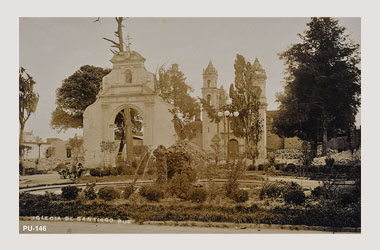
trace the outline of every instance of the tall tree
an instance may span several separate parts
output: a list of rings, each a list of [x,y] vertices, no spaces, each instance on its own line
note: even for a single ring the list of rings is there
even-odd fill
[[[19,135],[19,146],[20,148],[19,153],[20,159],[22,162],[24,153],[24,148],[22,144],[23,140],[23,136],[25,125],[27,121],[30,117],[36,110],[39,99],[39,95],[34,91],[34,87],[36,83],[30,75],[26,71],[22,66],[19,69],[19,122],[20,126]]]
[[[359,45],[350,40],[343,27],[338,25],[338,21],[331,18],[312,18],[307,25],[308,29],[302,35],[298,34],[302,42],[291,46],[288,50],[279,55],[287,67],[284,92],[277,96],[277,100],[280,104],[278,115],[274,118],[274,131],[281,136],[297,136],[302,139],[310,142],[315,156],[318,142],[322,142],[322,154],[326,156],[328,139],[340,134],[347,134],[355,126],[355,116],[360,105],[360,70],[358,66],[360,59]]]
[[[196,98],[191,97],[190,94],[193,90],[191,86],[186,83],[186,78],[183,72],[179,70],[179,64],[173,64],[167,68],[163,66],[160,67],[158,71],[158,78],[155,85],[156,91],[165,101],[173,105],[174,109],[171,111],[173,115],[173,120],[177,133],[181,139],[189,138],[192,137],[191,123],[200,117],[200,105]]]
[[[257,77],[255,70],[250,62],[247,62],[243,56],[238,54],[236,58],[234,66],[235,70],[235,82],[230,87],[230,98],[232,99],[231,110],[236,110],[239,112],[239,116],[232,119],[232,129],[236,137],[245,137],[245,146],[246,156],[250,158],[253,162],[259,156],[258,145],[262,138],[263,130],[263,120],[259,113],[261,105],[260,97],[262,90],[256,83]]]
[[[83,128],[83,113],[88,106],[95,102],[102,83],[102,78],[110,72],[110,69],[105,69],[98,67],[87,65],[79,67],[81,68],[67,78],[63,80],[61,87],[56,90],[56,102],[57,106],[55,110],[53,111],[50,124],[53,129],[57,129],[59,131],[66,130],[69,128]]]
[[[69,145],[72,151],[74,162],[74,164],[78,163],[79,160],[82,160],[80,156],[82,149],[83,144],[83,140],[82,138],[78,138],[76,134],[75,135],[74,137],[69,139]]]

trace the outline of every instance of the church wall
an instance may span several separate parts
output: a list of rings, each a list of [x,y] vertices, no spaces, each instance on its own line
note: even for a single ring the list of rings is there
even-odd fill
[[[100,104],[98,101],[86,108],[84,113],[83,128],[83,144],[85,151],[85,161],[86,167],[97,167],[97,165],[101,163],[100,144],[102,140],[103,132],[102,124],[101,123],[101,119],[97,119],[97,117],[101,117],[102,115]]]

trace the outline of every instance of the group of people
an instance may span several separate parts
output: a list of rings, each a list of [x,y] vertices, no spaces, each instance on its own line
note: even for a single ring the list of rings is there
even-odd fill
[[[83,163],[78,162],[76,163],[70,165],[72,166],[68,165],[65,169],[63,169],[59,172],[60,174],[64,179],[69,178],[76,179],[80,177],[85,171],[85,169],[82,164]]]

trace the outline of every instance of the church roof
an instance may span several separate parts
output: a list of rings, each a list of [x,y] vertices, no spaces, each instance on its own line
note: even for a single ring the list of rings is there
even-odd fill
[[[254,62],[253,67],[253,68],[258,71],[263,71],[262,65],[260,63],[257,57],[256,58]]]
[[[213,65],[211,61],[212,60],[210,60],[208,65],[206,69],[203,70],[203,74],[217,74],[217,71]]]
[[[140,54],[138,52],[134,51],[124,51],[126,52],[121,52],[114,54],[114,55],[110,61],[113,63],[117,63],[127,61],[138,61],[145,62],[146,59]]]
[[[256,58],[252,66],[254,71],[256,71],[256,75],[257,74],[262,77],[266,78],[266,73],[259,61],[257,57]]]

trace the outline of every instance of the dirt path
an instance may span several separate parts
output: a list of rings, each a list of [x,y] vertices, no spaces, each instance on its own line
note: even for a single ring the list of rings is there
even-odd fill
[[[316,187],[321,185],[322,183],[321,181],[304,179],[300,178],[291,177],[285,176],[274,177],[268,176],[264,176],[262,177],[269,179],[267,180],[271,182],[278,181],[285,181],[290,182],[292,181],[300,185],[304,188],[310,189],[314,189]]]
[[[98,234],[332,234],[332,232],[317,231],[309,230],[294,230],[274,228],[228,228],[206,227],[180,226],[148,225],[124,224],[116,221],[112,224],[103,222],[103,223],[86,222],[40,221],[23,221],[19,220],[19,233],[26,234],[31,234],[35,233],[42,234],[81,234],[85,233]],[[43,226],[46,226],[46,231],[35,231],[38,229],[43,230]]]
[[[23,188],[29,186],[29,187],[41,185],[60,184],[70,183],[73,181],[69,179],[64,179],[60,177],[60,176],[57,172],[53,172],[51,173],[46,174],[30,175],[20,176],[19,179],[19,187]]]
[[[38,175],[24,176],[20,176],[19,183],[20,191],[26,192],[30,192],[34,194],[43,194],[47,191],[55,193],[60,195],[61,188],[68,185],[72,185],[82,187],[87,185],[84,183],[74,183],[68,179],[61,179],[58,173],[51,173],[49,174]],[[279,181],[281,180],[286,181],[293,181],[299,184],[305,188],[310,190],[315,188],[317,186],[322,185],[319,181],[303,179],[300,179],[292,177],[275,177],[267,176],[263,175],[262,177],[270,182]],[[124,185],[133,181],[129,179],[128,180],[122,181],[99,182],[95,185]],[[263,181],[255,180],[245,180],[239,180],[239,183],[244,184],[252,184],[260,186]],[[136,184],[144,184],[151,183],[154,181],[148,180],[138,180]],[[226,179],[216,179],[215,182],[223,183],[227,181]],[[206,183],[209,181],[205,179],[200,179],[199,182],[202,183]]]

